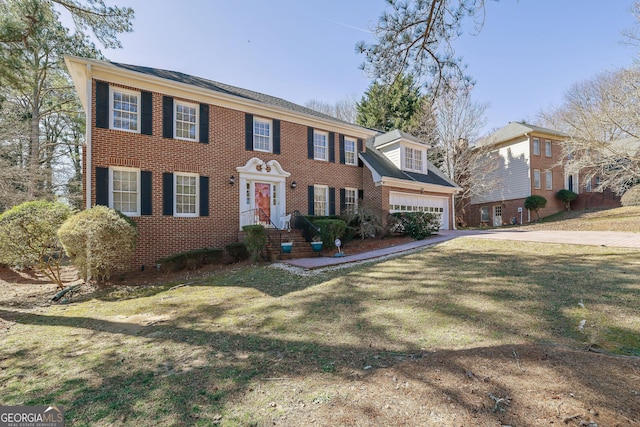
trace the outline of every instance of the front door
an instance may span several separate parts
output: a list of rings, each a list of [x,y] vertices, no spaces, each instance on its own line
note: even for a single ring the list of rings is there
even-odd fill
[[[256,182],[254,185],[254,205],[256,210],[256,214],[259,218],[259,222],[269,224],[271,220],[272,189],[272,183]]]
[[[502,219],[502,206],[498,205],[493,207],[493,225],[497,227],[502,225],[503,224]]]

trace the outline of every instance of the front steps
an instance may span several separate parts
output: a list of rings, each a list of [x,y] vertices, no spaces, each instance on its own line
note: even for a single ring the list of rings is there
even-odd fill
[[[267,243],[266,251],[267,253],[267,259],[274,260],[283,260],[315,257],[319,256],[319,253],[313,251],[309,242],[305,240],[300,230],[291,229],[291,231],[281,230],[267,229],[270,239]],[[281,252],[280,243],[280,238],[282,242],[293,242],[292,250],[291,253],[286,254]]]

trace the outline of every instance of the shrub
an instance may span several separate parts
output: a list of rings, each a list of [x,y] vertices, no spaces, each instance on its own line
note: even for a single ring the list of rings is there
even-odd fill
[[[78,269],[82,278],[86,281],[93,279],[100,283],[107,281],[110,277],[111,271],[128,262],[134,254],[137,236],[137,228],[132,220],[119,212],[104,206],[96,206],[90,209],[79,212],[68,219],[59,229],[58,235],[67,254],[71,257],[74,264]]]
[[[556,195],[558,199],[559,199],[564,203],[567,210],[570,211],[570,207],[571,203],[572,202],[577,199],[578,195],[578,194],[570,190],[564,189],[560,189]]]
[[[71,209],[62,203],[42,201],[33,201],[21,204],[3,213],[0,217],[0,263],[11,266],[33,268],[43,274],[51,280],[60,288],[64,288],[60,275],[60,264],[63,252],[57,233],[58,229],[71,214]]]
[[[336,239],[342,238],[345,233],[346,227],[345,221],[338,219],[324,219],[320,220],[315,220],[314,225],[320,229],[320,237],[323,242],[323,248],[329,248],[334,247],[334,243]]]
[[[424,212],[399,212],[391,215],[399,220],[398,229],[404,233],[417,240],[421,240],[431,235],[435,232],[439,230],[441,224],[440,219],[440,215],[434,213]]]
[[[209,264],[213,264],[219,262],[222,258],[224,254],[224,250],[219,248],[203,248],[199,249],[193,250],[183,252],[166,257],[159,260],[157,262],[161,271],[169,271],[174,272],[186,269],[193,270]]]
[[[246,246],[249,253],[250,259],[253,261],[258,261],[261,257],[266,245],[267,240],[266,231],[263,225],[251,225],[243,226],[243,230],[246,232],[246,236],[244,242]]]
[[[630,188],[623,194],[621,198],[621,202],[622,206],[640,206],[640,184]]]
[[[383,224],[383,218],[382,209],[372,201],[368,200],[359,200],[358,206],[355,212],[342,215],[342,218],[346,223],[349,230],[348,234],[351,236],[358,236],[363,240],[369,237],[383,236],[385,233],[385,228]]]
[[[227,252],[236,262],[239,261],[245,260],[249,258],[249,253],[246,244],[243,242],[236,242],[228,244],[225,248]]]
[[[546,198],[542,196],[537,195],[533,195],[526,198],[524,204],[524,208],[530,210],[534,210],[539,220],[540,220],[539,210],[545,207],[547,202]]]

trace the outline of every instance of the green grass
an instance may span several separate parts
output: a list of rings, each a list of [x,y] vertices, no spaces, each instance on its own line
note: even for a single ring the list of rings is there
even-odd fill
[[[549,343],[585,348],[590,345],[617,354],[640,355],[640,263],[637,251],[610,248],[459,239],[396,259],[302,277],[264,265],[244,267],[203,279],[192,285],[170,290],[173,284],[99,294],[95,299],[28,312],[17,312],[10,308],[0,308],[0,315],[16,321],[0,342],[0,388],[4,405],[57,403],[65,407],[68,425],[210,425],[219,421],[224,425],[258,425],[282,409],[269,403],[289,399],[286,389],[272,384],[292,377],[301,385],[295,398],[308,405],[341,397],[332,393],[332,385],[367,366],[380,367],[396,363],[401,355],[436,349],[457,350],[525,343]]]

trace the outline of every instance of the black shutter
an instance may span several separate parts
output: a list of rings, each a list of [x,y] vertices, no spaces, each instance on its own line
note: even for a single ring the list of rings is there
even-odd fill
[[[328,143],[329,158],[329,162],[335,163],[335,135],[333,132],[329,132],[328,137]]]
[[[141,215],[152,215],[152,171],[141,171]]]
[[[199,187],[200,195],[200,216],[209,216],[209,177],[205,176],[200,176],[200,189]]]
[[[174,129],[173,116],[174,112],[173,101],[173,97],[163,96],[163,138],[173,138],[174,134],[173,129]]]
[[[143,91],[141,94],[141,134],[148,135],[152,135],[152,113],[153,109],[152,102],[152,93]]]
[[[358,199],[363,200],[364,198],[364,190],[360,189],[358,191]]]
[[[346,209],[346,200],[345,202],[346,194],[346,190],[343,188],[341,188],[340,191],[340,213],[344,212]]]
[[[199,130],[199,143],[209,144],[209,104],[200,104],[200,114],[199,121],[200,119]]]
[[[253,151],[253,132],[254,126],[253,119],[253,115],[249,114],[245,114],[245,150],[249,151]]]
[[[163,173],[163,215],[173,215],[173,173]]]
[[[329,187],[329,195],[328,193],[329,201],[328,199],[329,205],[329,215],[334,215],[336,214],[335,210],[336,206],[335,201],[335,188],[333,187]]]
[[[357,151],[358,149],[358,153],[356,153],[356,157],[357,155],[357,154],[363,151],[363,141],[362,139],[358,139],[357,144],[358,144]],[[363,167],[363,163],[358,156],[358,165],[359,167]]]
[[[339,154],[340,164],[345,164],[345,146],[344,135],[340,134],[339,137]]]
[[[96,127],[101,128],[109,128],[109,87],[108,83],[104,82],[96,81],[96,110],[95,114],[96,120]]]
[[[308,158],[310,159],[314,159],[314,143],[313,139],[314,135],[314,130],[312,127],[308,127]]]
[[[314,215],[314,186],[309,185],[311,186],[308,186],[308,215]]]
[[[278,120],[273,120],[273,154],[280,154],[280,121]]]
[[[108,206],[108,202],[109,180],[109,169],[101,167],[96,167],[96,181],[95,185],[96,191],[96,205]]]

